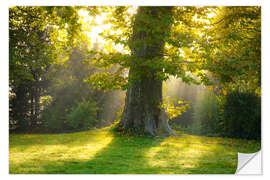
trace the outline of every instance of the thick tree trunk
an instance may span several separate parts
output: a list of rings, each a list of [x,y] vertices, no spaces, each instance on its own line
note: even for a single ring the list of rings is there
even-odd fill
[[[123,114],[120,125],[126,130],[148,133],[154,136],[159,134],[168,135],[174,134],[167,122],[168,119],[164,111],[159,106],[162,102],[162,81],[157,78],[157,73],[163,70],[161,69],[154,69],[148,66],[135,65],[130,67],[129,76],[130,80],[134,81],[128,89],[126,94],[125,105]],[[155,64],[154,59],[156,57],[162,57],[164,45],[164,41],[165,33],[153,33],[157,28],[161,29],[163,25],[168,30],[170,26],[170,22],[168,20],[164,25],[164,18],[170,18],[171,7],[139,7],[138,12],[135,18],[132,41],[135,43],[131,45],[132,55],[139,60],[143,61],[150,61]],[[134,79],[140,73],[140,78]],[[147,22],[147,18],[152,20],[148,21]],[[147,30],[140,30],[144,28]]]
[[[159,108],[159,106],[162,102],[162,82],[152,79],[148,79],[144,78],[146,79],[138,80],[132,84],[130,88],[127,90],[124,110],[121,123],[122,123],[123,128],[128,129],[136,130],[140,132],[145,132],[150,134],[154,136],[162,134],[163,135],[172,135],[175,133],[171,129],[168,123],[168,118],[164,110]]]

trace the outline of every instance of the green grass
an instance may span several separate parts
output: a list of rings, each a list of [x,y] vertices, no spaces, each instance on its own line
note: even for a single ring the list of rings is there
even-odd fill
[[[218,138],[198,136],[183,134],[173,137],[132,137],[118,136],[114,135],[106,129],[101,129],[69,134],[11,134],[9,141],[9,172],[12,174],[128,174],[213,174],[226,174],[235,173],[237,166],[237,152],[250,153],[257,152],[260,148],[260,142],[256,141],[225,138]]]

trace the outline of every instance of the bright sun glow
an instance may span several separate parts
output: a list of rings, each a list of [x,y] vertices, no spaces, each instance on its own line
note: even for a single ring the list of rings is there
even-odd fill
[[[88,11],[84,10],[80,10],[79,12],[81,23],[82,21],[83,27],[83,31],[89,38],[92,45],[96,42],[99,43],[103,44],[107,44],[108,43],[100,34],[107,30],[111,29],[112,26],[114,26],[110,23],[104,23],[104,22],[109,14],[110,16],[110,13],[101,13],[101,15],[98,15],[94,18],[90,16],[89,17]],[[129,52],[125,49],[124,50],[124,46],[120,44],[116,44],[118,45],[113,45],[113,48],[117,50],[115,51],[127,53]],[[111,30],[111,34],[118,33],[116,34],[120,34],[122,32],[121,30],[113,31]]]
[[[195,17],[194,15],[192,21],[193,19],[193,21],[205,23],[210,24],[210,23],[209,19],[214,18],[216,15],[216,11],[213,10],[209,13],[207,13],[207,19],[203,19],[198,17],[196,13]]]

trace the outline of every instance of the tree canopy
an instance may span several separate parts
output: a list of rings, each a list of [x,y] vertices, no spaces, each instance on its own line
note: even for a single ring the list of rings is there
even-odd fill
[[[260,25],[261,27],[260,7],[174,7],[171,16],[166,17],[162,14],[163,19],[154,20],[152,17],[146,17],[142,14],[135,16],[141,16],[142,22],[149,23],[149,25],[155,27],[152,33],[155,37],[149,37],[148,39],[133,41],[132,36],[135,15],[129,10],[134,7],[113,7],[108,14],[105,23],[111,23],[111,28],[102,33],[102,37],[108,41],[106,52],[89,52],[97,55],[91,61],[95,63],[100,67],[105,68],[117,63],[122,67],[114,74],[109,73],[97,74],[89,78],[101,89],[112,88],[119,88],[126,89],[132,81],[125,76],[124,70],[130,68],[132,65],[149,67],[152,69],[161,69],[162,71],[158,74],[158,78],[163,81],[168,79],[170,75],[180,78],[187,83],[203,83],[207,85],[211,85],[210,74],[224,85],[235,84],[245,84],[254,90],[260,91],[260,60],[261,56],[260,43]],[[139,47],[144,43],[154,43],[161,36],[164,41],[164,53],[157,57],[141,61],[139,57],[135,57],[132,53],[133,47]],[[120,44],[128,50],[125,53],[116,51],[111,44],[115,45]],[[142,24],[137,30],[150,33],[151,28]],[[144,70],[143,72],[137,71],[135,79],[148,72]],[[171,21],[171,27],[164,27],[167,21]],[[199,79],[194,78],[192,74],[198,77]],[[161,35],[163,32],[165,36]]]
[[[59,63],[67,58],[68,46],[74,44],[74,37],[81,27],[78,21],[77,9],[70,7],[21,7],[17,6],[9,9],[9,67],[10,71],[9,76],[9,82],[11,94],[10,104],[11,110],[11,116],[17,121],[25,123],[20,127],[24,127],[29,125],[33,126],[36,122],[40,111],[39,102],[40,96],[45,94],[44,88],[47,85],[48,81],[47,73],[51,64]],[[20,119],[27,119],[29,116],[32,121],[28,122],[24,120],[20,121]]]
[[[53,96],[47,87],[50,82],[55,80],[51,71],[55,65],[60,65],[61,72],[67,75],[67,84],[75,82],[84,87],[83,81],[93,87],[97,88],[95,92],[102,94],[102,90],[115,89],[127,90],[125,106],[122,119],[130,119],[123,121],[132,126],[145,126],[153,135],[155,129],[162,123],[169,129],[167,121],[158,122],[162,119],[168,119],[163,112],[166,106],[174,114],[181,115],[173,110],[185,111],[185,106],[174,108],[172,103],[168,102],[167,106],[163,103],[162,83],[172,76],[179,78],[185,83],[203,84],[214,89],[221,88],[225,94],[226,90],[240,88],[254,92],[260,96],[261,72],[261,7],[211,7],[206,6],[146,7],[117,6],[97,7],[33,7],[18,6],[9,8],[9,60],[10,108],[12,117],[16,122],[20,119],[30,118],[29,122],[20,126],[36,125],[41,110],[40,103],[40,98],[49,94]],[[74,72],[61,68],[67,65],[68,58],[71,58],[70,62],[82,62]],[[76,50],[74,46],[79,46],[86,42],[85,48],[79,48],[79,54],[76,58],[83,57],[83,61],[71,60]],[[103,48],[94,48],[100,39]],[[79,107],[91,107],[95,103],[89,104],[85,103]],[[82,74],[78,74],[78,69],[82,70]],[[98,26],[104,27],[98,30]],[[86,51],[84,55],[82,51]]]

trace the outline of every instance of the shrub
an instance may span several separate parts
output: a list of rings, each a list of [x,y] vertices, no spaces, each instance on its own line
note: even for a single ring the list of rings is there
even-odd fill
[[[260,97],[255,94],[256,93],[246,91],[242,91],[237,89],[230,92],[222,98],[222,108],[221,115],[223,120],[224,132],[226,136],[232,137],[252,139],[261,139],[261,106]]]
[[[95,127],[98,125],[97,114],[97,109],[96,104],[93,100],[92,102],[88,101],[84,101],[80,103],[77,106],[72,108],[70,113],[67,115],[67,119],[66,124],[72,129],[79,129],[84,128]]]
[[[64,131],[66,127],[65,128],[64,122],[65,124],[65,112],[61,111],[58,106],[50,106],[50,107],[45,109],[42,113],[41,117],[42,127],[40,130],[40,131],[47,132],[59,132]]]
[[[96,103],[94,102],[86,101],[82,101],[82,102],[75,104],[71,107],[69,108],[68,106],[64,107],[60,104],[53,104],[47,108],[43,111],[41,119],[42,123],[42,129],[39,130],[41,131],[58,133],[61,132],[69,132],[81,130],[85,130],[91,128],[96,127],[98,123],[97,116],[97,110]]]

